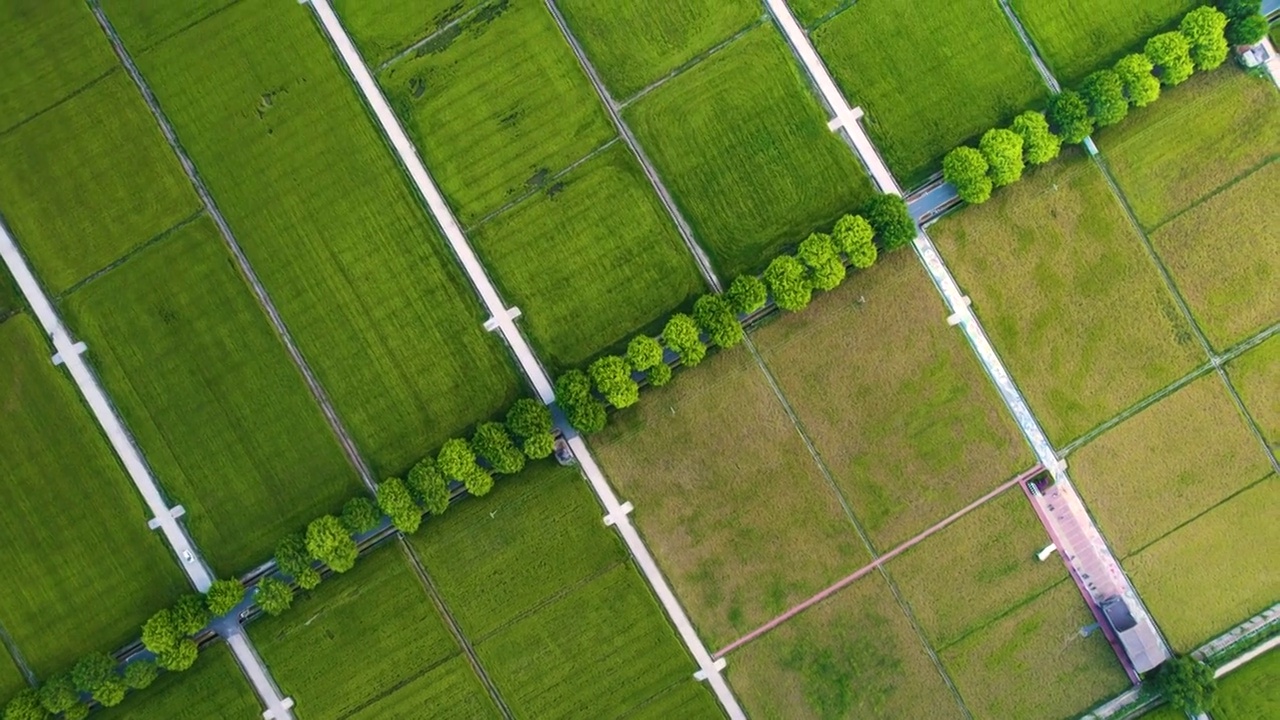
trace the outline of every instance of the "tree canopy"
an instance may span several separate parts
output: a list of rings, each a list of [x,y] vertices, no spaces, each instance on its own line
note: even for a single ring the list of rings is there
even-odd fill
[[[607,416],[604,406],[592,394],[590,380],[584,372],[575,369],[566,372],[558,378],[554,389],[557,401],[570,423],[582,434],[591,434],[604,428],[607,422]]]
[[[1179,30],[1187,39],[1190,44],[1190,56],[1197,70],[1204,71],[1215,69],[1224,63],[1229,53],[1229,48],[1225,33],[1228,21],[1227,16],[1213,7],[1201,6],[1187,13],[1182,19],[1179,25]]]
[[[311,556],[329,566],[334,572],[343,573],[354,567],[358,554],[356,543],[338,518],[331,515],[326,515],[314,520],[307,526],[305,540],[307,551]]]
[[[352,535],[360,535],[377,528],[381,521],[382,514],[372,500],[363,496],[358,496],[350,499],[344,504],[340,518],[344,526]]]
[[[608,402],[618,409],[626,408],[636,403],[639,398],[638,384],[631,378],[631,367],[622,357],[611,355],[598,358],[590,364],[588,372],[594,386]]]
[[[764,272],[764,279],[777,306],[784,310],[795,312],[805,309],[811,300],[812,286],[803,264],[791,255],[780,255],[771,262]]]
[[[157,662],[159,666],[169,671],[180,672],[187,670],[194,664],[198,657],[198,648],[194,640],[187,638],[180,641],[173,649],[157,655]]]
[[[1088,105],[1090,114],[1094,119],[1098,127],[1104,127],[1118,123],[1127,116],[1129,104],[1125,94],[1124,84],[1118,73],[1113,70],[1103,69],[1092,73],[1085,78],[1081,87],[1081,95]]]
[[[1026,162],[1035,165],[1047,163],[1059,155],[1062,142],[1060,138],[1051,132],[1048,121],[1042,113],[1030,109],[1015,117],[1011,126],[1012,131],[1019,134],[1023,140],[1023,149]]]
[[[1165,661],[1157,670],[1155,676],[1155,687],[1174,708],[1190,715],[1195,715],[1212,709],[1214,703],[1217,686],[1213,669],[1189,656],[1179,656]]]
[[[706,354],[706,346],[702,343],[698,326],[691,316],[681,313],[676,313],[669,318],[663,330],[663,339],[668,347],[678,355],[685,366],[693,367],[700,363]]]
[[[672,380],[673,373],[672,368],[664,363],[660,363],[649,370],[647,377],[651,385],[658,387],[664,386]]]
[[[693,309],[693,316],[697,324],[709,337],[712,343],[723,348],[729,348],[741,343],[744,337],[743,329],[734,312],[727,301],[718,294],[706,294],[696,300]]]
[[[846,276],[846,271],[832,236],[822,233],[813,233],[800,243],[795,256],[808,268],[810,285],[815,289],[825,291],[833,290],[841,284]]]
[[[1231,19],[1228,23],[1225,35],[1230,44],[1242,46],[1247,45],[1253,45],[1261,41],[1268,34],[1269,24],[1265,17],[1260,14],[1254,14],[1249,16]]]
[[[626,354],[626,358],[633,368],[639,371],[645,371],[661,363],[663,359],[663,348],[657,340],[647,335],[634,336],[628,343]]]
[[[49,713],[55,714],[63,712],[79,702],[79,693],[70,677],[66,674],[49,679],[39,690],[39,704]]]
[[[484,422],[477,427],[471,442],[474,452],[488,461],[495,472],[508,475],[518,473],[525,467],[526,457],[515,444],[506,426],[498,422]]]
[[[1123,84],[1124,92],[1129,102],[1136,107],[1145,107],[1160,97],[1160,81],[1152,74],[1154,67],[1150,59],[1146,55],[1135,53],[1121,58],[1114,67],[1116,72]]]
[[[862,216],[846,214],[835,223],[832,235],[838,250],[846,256],[852,266],[859,269],[871,267],[877,259],[878,252],[874,242],[874,230],[869,222]]]
[[[300,533],[294,533],[283,538],[277,545],[275,551],[275,557],[277,565],[282,572],[293,578],[298,585],[305,590],[313,589],[321,583],[321,577],[312,565],[312,558],[308,552],[304,535]]]
[[[389,517],[393,525],[401,532],[407,534],[413,534],[419,529],[421,522],[421,510],[414,501],[410,492],[403,479],[397,478],[388,478],[377,485],[376,492],[377,504],[380,510]]]
[[[986,202],[991,196],[993,183],[988,174],[989,165],[983,154],[977,149],[967,146],[959,146],[948,152],[943,159],[943,178],[955,187],[959,197],[966,202],[974,205]]]
[[[413,466],[408,475],[406,483],[415,501],[429,513],[436,516],[443,514],[448,507],[450,496],[447,478],[439,469],[434,459],[426,457]]]
[[[41,706],[39,696],[36,690],[27,688],[19,692],[5,707],[3,716],[4,720],[46,720],[47,714]]]
[[[1149,39],[1144,47],[1144,53],[1152,63],[1161,83],[1166,86],[1175,86],[1187,80],[1194,73],[1194,65],[1190,55],[1190,43],[1184,35],[1176,31],[1159,34]]]
[[[205,595],[207,608],[212,616],[220,617],[232,611],[244,598],[245,590],[239,581],[232,579],[220,579],[214,581]]]
[[[735,278],[730,285],[725,294],[725,298],[735,313],[746,314],[759,310],[767,302],[767,291],[763,282],[755,276],[743,274]]]
[[[254,597],[255,601],[264,612],[271,616],[279,616],[290,608],[294,599],[294,591],[288,584],[274,577],[267,576],[258,582]]]
[[[1023,158],[1023,141],[1021,136],[1011,130],[1000,128],[987,130],[980,140],[979,149],[989,166],[989,175],[995,187],[1001,187],[1014,183],[1020,179],[1025,166]]]
[[[117,664],[115,660],[105,653],[98,651],[83,656],[74,666],[71,673],[72,684],[80,691],[92,694],[117,676],[116,670]]]
[[[1078,92],[1068,89],[1055,96],[1050,100],[1047,117],[1052,127],[1056,128],[1056,134],[1060,136],[1064,143],[1079,144],[1093,132],[1094,122],[1086,102]]]
[[[880,241],[881,246],[887,250],[893,250],[911,243],[916,235],[916,227],[905,201],[898,195],[888,193],[875,195],[863,209],[862,213],[874,229]]]
[[[125,667],[123,673],[123,681],[128,688],[136,690],[147,689],[158,677],[158,668],[155,662],[144,659],[131,661]]]

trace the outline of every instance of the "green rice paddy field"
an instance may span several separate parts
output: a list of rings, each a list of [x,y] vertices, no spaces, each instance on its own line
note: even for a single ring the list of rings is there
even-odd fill
[[[261,717],[262,709],[248,681],[242,674],[226,646],[218,645],[202,651],[195,665],[184,673],[164,673],[149,689],[130,695],[122,705],[102,711],[94,716],[109,720],[207,720],[214,718],[238,719]]]
[[[822,18],[847,6],[852,4],[857,0],[786,0],[789,6],[799,22],[811,30]]]
[[[974,141],[987,129],[1007,123],[1016,114],[1047,99],[1048,93],[1028,54],[996,3],[989,0],[923,0],[906,4],[892,0],[860,0],[812,31],[813,43],[851,104],[864,108],[866,127],[886,161],[904,187],[912,187],[940,169],[941,156],[958,144]]]
[[[0,570],[7,578],[5,591],[0,594],[0,623],[41,679],[66,671],[84,652],[116,648],[136,636],[137,628],[152,612],[175,599],[187,587],[176,560],[149,529],[145,509],[64,371],[52,365],[50,347],[32,318],[20,314],[0,323],[0,440],[0,543]]]
[[[17,695],[22,690],[28,686],[26,679],[16,665],[8,655],[0,656],[0,698],[7,699]]]
[[[376,475],[399,473],[444,440],[502,409],[515,395],[517,379],[499,339],[484,332],[482,310],[452,257],[409,188],[305,6],[261,0],[243,0],[138,55],[139,64],[297,342]],[[145,17],[147,4],[117,2],[107,9],[114,19]],[[129,46],[146,40],[124,36]]]
[[[500,4],[503,0],[488,2],[484,0],[384,0],[378,3],[376,9],[363,0],[336,0],[332,3],[359,48],[366,63],[372,67],[380,66],[419,41],[439,33],[442,40],[456,35],[460,22],[469,18],[484,6]]]
[[[1273,336],[1257,347],[1252,349],[1227,364],[1227,371],[1243,402],[1274,452],[1280,449],[1280,404],[1275,403],[1275,398],[1280,396],[1280,336]]]
[[[1248,720],[1252,718],[1274,717],[1280,713],[1280,652],[1273,650],[1247,663],[1239,669],[1219,680],[1219,691],[1217,695],[1217,704],[1213,711],[1214,718],[1224,720]]]
[[[858,207],[872,194],[871,184],[847,146],[826,127],[827,119],[780,34],[773,26],[765,23],[627,106],[624,116],[724,278],[765,265],[782,248],[799,242],[813,229],[830,225],[837,217]]]
[[[1205,3],[1200,0],[1078,0],[1066,3],[1055,0],[1011,0],[1010,4],[1032,38],[1039,52],[1058,80],[1066,86],[1076,86],[1090,72],[1109,67],[1122,56],[1131,52],[1141,52],[1146,40],[1153,35],[1174,27],[1186,12]]]

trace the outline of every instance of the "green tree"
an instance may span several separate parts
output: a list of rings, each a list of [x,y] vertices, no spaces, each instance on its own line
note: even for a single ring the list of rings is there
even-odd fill
[[[279,616],[290,608],[294,599],[294,592],[290,585],[276,578],[268,576],[259,581],[256,589],[254,598],[261,609],[270,616]]]
[[[1125,95],[1130,103],[1136,107],[1145,107],[1160,97],[1160,84],[1158,79],[1152,74],[1154,67],[1149,58],[1142,54],[1135,54],[1126,55],[1117,62],[1114,68],[1123,85]]]
[[[231,579],[221,579],[213,582],[206,594],[206,606],[213,617],[221,617],[232,611],[244,599],[245,589],[238,580]]]
[[[555,451],[555,437],[550,432],[542,435],[527,438],[523,440],[522,450],[527,457],[531,459],[541,459],[549,456]],[[666,367],[664,364],[658,367]]]
[[[158,678],[159,672],[156,663],[150,660],[142,659],[133,661],[126,665],[123,672],[123,679],[126,686],[131,689],[140,690],[148,688]]]
[[[47,714],[41,705],[39,697],[36,690],[28,688],[19,692],[5,707],[3,716],[4,720],[45,720]]]
[[[1194,715],[1211,710],[1214,704],[1217,687],[1213,669],[1189,656],[1178,656],[1165,661],[1156,671],[1154,684],[1156,689],[1175,709],[1190,715]]]
[[[668,347],[678,355],[685,366],[693,367],[700,363],[706,354],[706,347],[702,342],[697,324],[691,316],[681,313],[676,313],[670,317],[663,330],[663,339]]]
[[[743,327],[729,304],[722,296],[714,294],[706,294],[696,300],[693,307],[693,319],[709,337],[712,343],[722,348],[731,348],[741,343],[744,337]]]
[[[1089,110],[1098,127],[1104,127],[1118,123],[1127,116],[1129,104],[1125,95],[1124,84],[1118,73],[1113,70],[1104,69],[1092,73],[1085,78],[1081,87],[1081,95],[1089,106]]]
[[[843,282],[846,276],[846,269],[839,256],[834,239],[829,235],[821,233],[811,233],[798,247],[796,257],[808,268],[810,285],[815,289],[823,291],[833,290]]]
[[[435,516],[441,515],[447,510],[450,499],[448,480],[432,458],[424,458],[413,467],[407,476],[407,485],[415,500],[424,510]]]
[[[82,692],[93,693],[116,677],[117,662],[104,652],[92,652],[79,660],[72,669],[71,678],[76,689]]]
[[[837,221],[833,229],[833,238],[839,251],[845,255],[853,267],[863,269],[871,267],[877,259],[878,252],[874,242],[874,230],[868,221],[860,215],[852,215],[846,214]]]
[[[1190,44],[1190,56],[1197,70],[1205,71],[1217,68],[1226,60],[1230,48],[1225,35],[1228,19],[1221,11],[1208,6],[1201,6],[1187,13],[1182,19],[1178,29]]]
[[[63,712],[79,702],[79,693],[70,677],[65,674],[51,679],[39,688],[39,703],[48,713],[55,714]]]
[[[893,250],[911,243],[916,236],[917,230],[906,203],[899,195],[889,193],[876,195],[865,206],[862,213],[874,229],[884,250]]]
[[[662,387],[669,383],[673,376],[673,372],[670,366],[664,363],[653,367],[648,372],[649,383],[655,387]]]
[[[561,375],[556,381],[555,392],[557,402],[571,425],[583,434],[590,434],[602,430],[607,422],[607,414],[603,405],[591,392],[591,382],[587,375],[580,370],[570,370]]]
[[[645,371],[661,363],[663,359],[663,348],[657,340],[647,335],[642,334],[634,337],[629,341],[626,352],[626,359],[636,371]]]
[[[805,309],[811,300],[812,287],[803,264],[791,255],[780,255],[771,262],[764,272],[764,279],[778,307],[784,310],[795,312]]]
[[[1251,46],[1261,41],[1266,35],[1269,29],[1269,25],[1265,17],[1259,13],[1239,18],[1232,18],[1228,23],[1225,34],[1225,38],[1231,45],[1242,46]]]
[[[278,568],[286,575],[292,578],[303,590],[311,590],[318,586],[322,579],[319,573],[312,565],[312,558],[308,552],[304,535],[300,533],[294,533],[283,538],[277,545],[275,551],[275,558]]]
[[[120,704],[124,699],[127,692],[127,688],[123,681],[118,677],[113,677],[108,679],[105,683],[94,691],[92,695],[95,700],[104,707],[113,707]]]
[[[987,130],[980,140],[979,149],[989,165],[989,175],[995,187],[1003,187],[1019,180],[1024,169],[1022,137],[1011,130],[1000,128]]]
[[[144,624],[142,628],[142,641],[145,648],[155,654],[170,650],[182,639],[188,634],[180,630],[174,611],[168,609],[161,609],[152,615]],[[58,712],[56,709],[50,712]]]
[[[594,386],[607,401],[619,409],[628,407],[636,403],[639,398],[638,384],[631,378],[631,367],[622,357],[610,355],[601,357],[592,362],[588,372]]]
[[[733,280],[725,294],[725,298],[735,313],[742,314],[749,314],[762,308],[767,301],[767,291],[763,282],[758,278],[752,275],[740,275]]]
[[[1242,18],[1261,13],[1261,6],[1262,0],[1218,0],[1213,4],[1229,18]]]
[[[401,532],[407,534],[413,534],[419,529],[421,522],[421,510],[414,501],[410,492],[404,481],[399,478],[389,478],[378,484],[376,490],[377,505],[381,511],[389,517],[393,525]]]
[[[1022,137],[1025,161],[1035,166],[1049,162],[1059,155],[1062,141],[1059,137],[1051,132],[1048,121],[1042,113],[1031,110],[1022,113],[1014,118],[1011,129]]]
[[[90,715],[90,708],[86,705],[82,703],[77,703],[63,712],[63,720],[85,720]]]
[[[381,522],[382,514],[372,500],[363,496],[351,498],[344,504],[340,518],[345,528],[353,535],[361,535],[377,528]]]
[[[943,159],[943,178],[955,187],[959,197],[966,202],[974,205],[986,202],[991,196],[993,184],[988,174],[989,164],[980,151],[968,146],[959,146],[948,152]]]
[[[480,424],[473,435],[471,443],[474,452],[488,461],[495,472],[507,475],[516,474],[524,468],[526,460],[525,455],[517,448],[508,431],[506,426],[498,422],[486,422]]]
[[[447,477],[460,480],[470,473],[474,467],[478,466],[475,454],[470,445],[467,441],[455,438],[447,441],[442,445],[437,457],[437,463],[439,468]]]
[[[1065,144],[1079,144],[1094,131],[1094,122],[1086,102],[1078,92],[1067,89],[1050,99],[1047,116],[1051,126]]]
[[[206,606],[204,597],[199,594],[191,593],[179,598],[173,607],[173,614],[177,629],[180,636],[187,636],[196,634],[206,627],[212,620]]]
[[[530,398],[522,398],[515,401],[506,416],[507,426],[513,434],[522,439],[522,450],[529,459],[540,459],[549,456],[554,449],[553,420],[549,408],[537,400]],[[650,341],[657,350],[660,360],[661,356],[661,346],[654,340],[645,336],[641,336]],[[630,358],[631,350],[630,344],[627,352]]]
[[[477,465],[470,470],[461,480],[469,493],[475,497],[482,497],[491,491],[494,483],[492,475],[485,469]]]
[[[181,672],[189,669],[195,662],[198,656],[198,647],[192,639],[183,639],[173,649],[157,655],[157,662],[160,667],[173,672]]]
[[[338,518],[331,515],[326,515],[312,521],[307,527],[305,538],[307,552],[316,559],[328,565],[330,569],[337,573],[343,573],[354,567],[358,554],[357,546],[351,536]]]
[[[1175,86],[1187,80],[1194,73],[1194,65],[1190,55],[1190,42],[1179,32],[1173,31],[1154,36],[1147,41],[1144,48],[1144,53],[1154,66],[1154,71],[1162,84],[1166,86]]]

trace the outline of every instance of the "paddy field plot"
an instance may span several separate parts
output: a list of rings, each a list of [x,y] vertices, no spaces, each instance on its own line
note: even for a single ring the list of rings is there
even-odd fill
[[[723,718],[724,714],[716,699],[701,682],[690,677],[678,683],[642,704],[636,707],[623,717],[629,720],[668,720],[672,718],[680,718],[684,720],[709,720]]]
[[[0,269],[0,322],[21,308],[24,303],[16,284],[6,269]]]
[[[912,252],[883,255],[877,267],[852,275],[839,290],[816,297],[812,308],[755,332],[758,347],[854,512],[880,552],[892,548],[974,500],[1033,463],[1032,454],[960,332],[946,323],[947,310]]]
[[[1128,680],[1105,636],[1098,630],[1083,638],[1079,630],[1096,622],[1072,581],[1066,579],[938,653],[974,717],[1007,720],[1073,716],[1129,687]]]
[[[71,294],[63,303],[70,327],[90,346],[88,356],[170,498],[186,507],[185,522],[219,577],[243,571],[270,555],[277,540],[319,515],[335,510],[359,488],[355,475],[302,378],[247,287],[239,277],[212,221],[203,215]]]
[[[1063,86],[1077,86],[1084,77],[1093,71],[1111,67],[1123,55],[1133,52],[1140,53],[1147,39],[1162,31],[1175,28],[1183,15],[1203,3],[1199,0],[1084,0],[1067,3],[1050,0],[1011,0],[1010,4],[1030,35],[1042,58]]]
[[[193,668],[181,673],[163,673],[151,687],[144,691],[132,692],[120,706],[102,710],[94,716],[109,720],[193,720],[254,718],[261,717],[262,709],[249,683],[240,670],[227,647],[219,644],[202,651]]]
[[[549,175],[559,172],[614,136],[614,130],[588,79],[541,0],[505,0],[461,23],[463,30],[427,53],[405,57],[379,72],[378,79],[464,227],[508,203],[547,184]],[[376,12],[371,4],[360,12]]]
[[[607,0],[560,0],[557,4],[574,34],[584,47],[613,98],[623,101],[761,19],[765,8],[753,0]]]
[[[1120,557],[1131,554],[1269,474],[1272,469],[1264,449],[1248,427],[1217,373],[1209,373],[1102,434],[1070,455],[1073,476],[1100,527]]]
[[[1018,113],[1045,100],[1049,95],[1026,50],[996,3],[985,0],[925,0],[906,4],[890,0],[861,0],[812,31],[813,43],[851,104],[863,108],[867,130],[900,182],[909,189],[940,169],[940,157],[957,145],[973,141],[989,128],[1006,124]]]
[[[1275,508],[1280,506],[1280,479],[1273,474],[1171,532],[1122,563],[1152,615],[1176,651],[1187,652],[1273,604],[1280,595],[1280,579],[1275,572],[1274,559],[1280,551],[1280,528],[1275,521]]]
[[[141,2],[137,0],[98,0],[99,4],[110,14],[110,20],[117,33],[128,40],[134,54],[141,52],[177,33],[234,4],[239,0],[183,0],[179,2]]]
[[[1053,442],[1061,446],[1180,377],[1206,360],[1197,340],[1100,171],[1079,154],[1071,153],[996,194],[988,203],[953,213],[932,226],[931,235],[976,310],[993,342]]]
[[[748,713],[763,718],[964,717],[959,705],[882,575],[874,572],[731,654],[728,659],[727,675]]]
[[[765,23],[629,105],[623,114],[720,272],[726,278],[764,265],[783,247],[798,243],[810,232],[859,207],[872,193],[871,185],[848,146],[827,128],[827,117],[777,29]]]
[[[853,4],[854,0],[786,0],[789,6],[799,22],[804,26],[811,28],[821,19],[845,6]]]
[[[516,715],[532,717],[621,717],[690,677],[695,668],[659,606],[614,535],[600,520],[602,511],[578,472],[541,462],[520,475],[499,481],[491,496],[458,504],[412,539],[442,597],[473,644],[493,683]]]
[[[606,429],[591,440],[604,471],[622,495],[636,505],[635,521],[701,634],[712,647],[723,646],[870,561],[870,556],[839,500],[761,370],[745,348],[712,354],[699,368],[681,371],[669,387],[648,389],[639,405],[614,415]]]
[[[371,68],[379,66],[422,40],[435,36],[441,44],[449,42],[461,32],[461,21],[470,17],[479,9],[503,4],[509,0],[400,0],[385,0],[374,5],[360,0],[335,0],[333,6],[342,19],[348,31],[352,35],[366,62]],[[421,52],[427,53],[439,46],[429,42]]]
[[[110,74],[32,120],[0,135],[0,206],[9,227],[50,293],[59,293],[200,210],[200,201],[134,84],[122,69]],[[10,75],[1,85],[23,75]]]
[[[0,27],[6,28],[6,50],[0,62],[0,133],[57,103],[116,66],[116,58],[87,4],[76,0],[9,0],[0,7]]]
[[[298,718],[383,717],[426,706],[446,688],[457,694],[448,703],[456,712],[465,706],[477,712],[471,718],[497,714],[497,709],[442,619],[401,547],[386,546],[361,559],[353,571],[331,576],[315,590],[299,596],[290,612],[277,618],[264,617],[250,625],[250,634],[284,694],[295,699]],[[439,705],[426,716],[446,717]]]
[[[0,323],[0,456],[0,548],[0,569],[7,579],[4,593],[0,593],[0,624],[10,635],[35,673],[43,679],[64,671],[89,650],[110,650],[136,637],[139,625],[153,612],[173,601],[187,587],[178,565],[158,536],[148,529],[144,507],[64,371],[50,363],[51,350],[36,323],[24,313]]]
[[[1280,153],[1280,123],[1274,119],[1280,110],[1280,99],[1273,84],[1248,75],[1231,65],[1213,72],[1197,74],[1178,87],[1164,90],[1161,98],[1151,106],[1132,112],[1125,122],[1099,132],[1096,140],[1142,226],[1151,230],[1257,168],[1274,161]],[[1253,237],[1236,239],[1244,243]]]
[[[1274,717],[1280,714],[1280,652],[1273,650],[1247,663],[1218,681],[1219,690],[1216,696],[1216,705],[1213,710],[1213,718],[1223,720],[1248,720],[1252,718]]]
[[[399,473],[451,436],[503,409],[513,397],[518,381],[500,339],[484,331],[481,307],[442,238],[435,231],[305,6],[262,0],[243,0],[137,56],[137,61],[303,353],[377,476]],[[139,15],[139,5],[120,5],[111,17]]]
[[[500,712],[480,683],[466,657],[458,655],[435,666],[387,695],[347,716],[351,720],[425,720],[433,718],[502,718]],[[310,717],[300,714],[296,717]]]
[[[1280,336],[1273,336],[1259,346],[1234,359],[1227,364],[1227,372],[1254,421],[1274,452],[1280,449],[1280,405],[1275,401],[1280,395]]]
[[[0,655],[0,699],[7,700],[15,696],[22,690],[28,687],[28,682],[9,655]]]

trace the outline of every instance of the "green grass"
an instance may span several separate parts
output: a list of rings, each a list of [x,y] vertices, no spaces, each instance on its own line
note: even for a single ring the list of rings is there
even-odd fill
[[[758,718],[963,718],[960,708],[882,576],[873,573],[730,655],[726,673],[747,712]]]
[[[1094,631],[1087,639],[1080,636],[1078,629],[1096,623],[1074,584],[1065,580],[1028,603],[939,653],[974,717],[1008,720],[1073,716],[1130,686],[1126,676],[1102,632]]]
[[[1121,557],[1128,556],[1271,472],[1269,461],[1215,373],[1210,373],[1121,423],[1070,455],[1073,476],[1105,535]]]
[[[1280,551],[1280,526],[1275,521],[1275,508],[1280,506],[1280,478],[1272,475],[1122,562],[1142,598],[1174,649],[1185,653],[1273,604],[1280,595],[1280,577],[1275,573],[1273,560]]]
[[[798,242],[814,228],[824,226],[864,202],[872,193],[871,184],[847,145],[826,127],[827,118],[776,28],[766,23],[629,106],[624,115],[724,278],[765,265],[780,248]]]
[[[1066,578],[1067,571],[1055,556],[1044,562],[1036,561],[1035,553],[1051,542],[1021,489],[1014,487],[963,517],[954,524],[889,562],[888,567],[921,626],[931,641],[941,647],[949,645],[973,630],[988,624],[1004,613]]]
[[[377,476],[399,473],[443,441],[504,408],[514,395],[518,380],[500,339],[484,331],[480,304],[401,173],[305,6],[266,0],[243,0],[138,57],[138,62],[303,353]],[[120,7],[111,17],[141,15],[136,4]]]
[[[671,688],[633,709],[622,717],[628,720],[669,720],[674,717],[683,720],[706,720],[725,717],[714,696],[702,682],[689,678],[680,681]]]
[[[57,294],[199,210],[201,203],[129,76],[122,71],[113,73],[37,118],[0,136],[0,205],[10,228],[50,292]]]
[[[0,7],[0,26],[5,28],[6,45],[0,66],[0,132],[47,108],[116,66],[116,59],[107,40],[98,26],[88,6],[79,0],[6,0]]]
[[[1142,225],[1151,230],[1240,176],[1280,155],[1280,124],[1273,121],[1280,108],[1280,95],[1270,80],[1251,77],[1233,66],[1196,76],[1174,89],[1166,89],[1161,99],[1150,107],[1134,111],[1125,122],[1097,133],[1096,139]]]
[[[468,225],[508,202],[545,184],[548,175],[562,170],[616,134],[602,104],[541,0],[508,0],[464,22],[465,29],[434,46],[429,52],[400,60],[379,73],[379,80],[463,225]]]
[[[0,624],[9,634],[41,679],[68,670],[77,658],[90,650],[111,650],[136,637],[139,625],[153,612],[176,598],[187,586],[175,560],[146,525],[148,518],[135,492],[78,396],[70,379],[50,362],[51,351],[36,323],[24,314],[0,323],[0,457],[0,542],[0,570],[7,580],[0,596]]]
[[[0,655],[0,701],[7,701],[28,686],[26,679],[8,655]]]
[[[1073,153],[1003,189],[984,206],[967,208],[936,223],[930,233],[980,316],[990,337],[1054,443],[1062,446],[1206,361],[1202,350],[1101,173],[1081,155]]]
[[[1048,92],[1019,39],[996,3],[989,0],[924,0],[906,4],[892,0],[861,0],[812,32],[813,42],[851,104],[863,107],[867,129],[888,164],[905,187],[912,187],[940,168],[940,158],[956,145],[973,141],[989,128],[1007,123],[1016,114],[1047,99]]]
[[[449,720],[456,718],[478,719],[483,718],[502,718],[500,712],[486,692],[465,656],[459,655],[433,667],[405,684],[394,689],[374,702],[344,717],[354,720],[424,720],[430,718]]]
[[[894,547],[977,498],[1032,463],[1032,455],[962,335],[946,323],[947,311],[915,256],[908,251],[883,256],[877,267],[850,278],[838,291],[819,297],[807,312],[769,325],[755,333],[757,345],[856,514],[880,551]]]
[[[485,0],[380,0],[376,5],[365,0],[336,0],[332,3],[348,31],[354,38],[367,64],[376,67],[418,41],[435,33],[451,22],[465,16],[478,7],[485,4]]]
[[[582,44],[612,95],[620,101],[629,97],[760,19],[762,12],[761,4],[748,0],[645,0],[562,0],[558,5],[575,36]]]
[[[270,555],[278,538],[324,513],[335,510],[359,488],[354,474],[300,375],[251,294],[239,278],[211,220],[203,216],[132,257],[128,262],[82,287],[63,302],[71,325],[88,342],[90,359],[168,494],[188,510],[185,520],[210,563],[220,576],[245,570]]]
[[[834,11],[845,6],[853,4],[854,0],[786,0],[789,6],[799,22],[806,27],[811,27],[820,19]]]
[[[1140,52],[1147,39],[1161,31],[1175,27],[1185,13],[1204,3],[1199,0],[1082,0],[1066,3],[1054,0],[1011,0],[1011,5],[1031,36],[1042,58],[1049,66],[1058,80],[1066,86],[1076,86],[1090,72],[1108,67],[1127,53]]]
[[[622,564],[511,623],[477,645],[476,652],[515,716],[534,718],[594,718],[619,716],[690,676],[695,668],[638,572],[629,564]]]
[[[7,316],[23,307],[24,301],[16,284],[6,268],[0,268],[0,323]]]
[[[1280,336],[1274,336],[1261,345],[1233,360],[1226,366],[1229,376],[1254,420],[1274,451],[1280,450],[1280,406],[1275,400],[1280,394]]]
[[[524,326],[541,352],[541,360],[552,368],[582,366],[603,348],[620,344],[638,331],[661,332],[657,322],[705,288],[688,251],[631,153],[619,142],[556,181],[550,189],[527,200],[471,231],[470,239],[502,288],[504,299],[522,309]]]
[[[364,558],[348,574],[331,577],[315,591],[301,595],[289,613],[277,618],[264,618],[250,626],[252,637],[284,693],[295,699],[298,718],[328,718],[379,715],[398,707],[401,714],[440,694],[436,683],[446,681],[458,692],[457,699],[480,710],[496,710],[428,596],[401,548],[387,546]],[[456,660],[461,660],[462,673],[456,672]]]
[[[254,718],[261,717],[262,709],[248,681],[242,674],[226,645],[216,645],[202,652],[200,658],[190,670],[182,673],[165,673],[147,690],[130,694],[121,705],[94,714],[104,720],[194,720]]]
[[[201,21],[209,16],[234,4],[238,0],[183,0],[179,2],[140,2],[136,0],[98,0],[101,6],[111,14],[112,25],[124,41],[137,51],[144,50],[165,39]]]
[[[1214,720],[1245,720],[1280,716],[1280,652],[1273,650],[1247,663],[1219,681],[1219,688],[1213,713]]]
[[[1230,345],[1280,320],[1280,236],[1273,231],[1280,226],[1280,206],[1269,200],[1275,187],[1280,187],[1280,162],[1271,162],[1195,205],[1160,228],[1151,238],[1201,327],[1213,345],[1220,348]]]
[[[640,404],[611,418],[609,427],[591,440],[602,466],[619,493],[639,507],[635,520],[691,618],[709,644],[721,647],[868,562],[871,558],[758,365],[744,349],[713,354],[698,368],[682,372],[669,387],[647,390]]]

